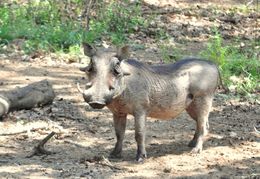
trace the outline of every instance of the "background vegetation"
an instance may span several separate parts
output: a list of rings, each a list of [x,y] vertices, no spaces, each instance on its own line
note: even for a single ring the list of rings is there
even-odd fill
[[[132,33],[140,26],[144,27],[145,22],[141,15],[140,6],[137,4],[130,4],[126,1],[122,3],[119,1],[112,1],[108,3],[96,1],[92,8],[92,12],[90,20],[90,29],[86,31],[86,10],[88,3],[86,5],[84,0],[61,1],[55,0],[46,0],[42,1],[29,1],[25,4],[17,4],[13,3],[9,4],[2,4],[0,8],[0,44],[3,45],[7,44],[15,39],[24,39],[24,43],[23,50],[27,53],[37,50],[51,51],[53,52],[62,50],[67,53],[69,49],[75,49],[74,46],[79,46],[83,40],[92,43],[100,43],[103,39],[112,43],[112,44],[119,45],[127,42],[126,36]]]
[[[90,14],[89,30],[86,29],[86,19],[88,4],[89,1],[79,0],[69,0],[65,1],[51,0],[43,0],[41,1],[29,1],[25,3],[17,3],[14,1],[2,2],[0,5],[0,47],[4,47],[18,39],[22,40],[22,44],[21,49],[24,53],[29,54],[39,51],[46,53],[52,52],[73,53],[80,53],[81,44],[83,41],[98,45],[105,43],[116,45],[128,44],[132,42],[130,37],[134,34],[141,31],[146,32],[144,31],[154,23],[153,19],[157,16],[151,12],[150,16],[144,17],[142,13],[141,1],[93,1]],[[225,84],[228,88],[237,93],[243,95],[250,95],[255,92],[259,93],[260,71],[259,53],[255,52],[259,49],[260,44],[259,39],[254,39],[248,42],[247,48],[240,48],[244,45],[239,37],[228,44],[223,43],[223,38],[216,29],[212,29],[212,36],[210,37],[206,48],[201,50],[200,55],[201,56],[211,60],[218,64]],[[155,41],[163,62],[168,63],[179,59],[184,56],[183,51],[173,46],[171,40],[171,36],[162,28],[157,29],[151,33],[147,34],[156,40]],[[135,47],[144,48],[141,43]],[[247,8],[242,11],[247,12]]]

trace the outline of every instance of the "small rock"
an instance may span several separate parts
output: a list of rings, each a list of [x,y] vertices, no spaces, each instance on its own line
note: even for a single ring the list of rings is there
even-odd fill
[[[29,61],[30,60],[30,56],[26,55],[23,55],[22,58],[23,61]]]
[[[229,135],[231,137],[236,137],[237,135],[238,134],[234,132],[230,132]]]
[[[59,111],[59,109],[54,107],[50,109],[52,110],[51,111],[54,113],[60,112]]]
[[[85,177],[89,175],[91,173],[88,172],[84,172],[86,173],[83,173],[79,176],[81,177]]]
[[[0,54],[0,58],[7,58],[7,55],[3,54]]]
[[[209,17],[210,16],[210,12],[209,14],[208,10],[204,9],[206,10],[202,10],[200,14],[202,17]]]
[[[159,50],[155,47],[152,47],[145,50],[145,51],[149,53],[153,52],[157,52]]]
[[[130,3],[139,3],[139,0],[130,0]]]
[[[173,168],[167,167],[162,171],[165,173],[170,173],[172,169]]]
[[[260,114],[260,109],[257,109],[256,107],[255,112],[256,114]]]
[[[245,47],[245,43],[241,42],[240,44],[240,48],[241,48]]]
[[[151,21],[149,25],[151,25],[149,26],[153,28],[157,27],[157,23],[155,21]]]

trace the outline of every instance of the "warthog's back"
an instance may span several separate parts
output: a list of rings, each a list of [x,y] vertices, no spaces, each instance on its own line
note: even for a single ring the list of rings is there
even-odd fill
[[[159,65],[154,65],[150,66],[134,60],[127,60],[126,62],[130,67],[131,75],[126,80],[126,90],[124,91],[122,101],[119,99],[122,110],[127,111],[129,106],[129,114],[137,106],[143,106],[146,108],[148,116],[164,119],[173,118],[180,114],[192,101],[197,96],[204,95],[208,93],[211,94],[216,90],[218,79],[218,69],[212,62],[203,60],[193,59],[184,59],[173,64]]]

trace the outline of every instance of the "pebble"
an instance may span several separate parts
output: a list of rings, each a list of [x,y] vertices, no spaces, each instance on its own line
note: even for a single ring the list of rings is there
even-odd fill
[[[234,132],[230,132],[229,135],[231,137],[236,137],[237,135],[238,134]]]
[[[23,61],[29,61],[30,60],[30,56],[26,55],[24,55],[21,57]]]
[[[165,168],[164,168],[163,172],[166,173],[170,173],[172,169],[168,167],[167,167]]]

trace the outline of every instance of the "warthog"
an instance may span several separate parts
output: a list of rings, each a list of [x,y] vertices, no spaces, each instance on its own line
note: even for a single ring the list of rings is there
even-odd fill
[[[184,59],[172,64],[154,65],[148,65],[133,59],[128,59],[128,51],[127,47],[123,47],[116,52],[107,52],[109,51],[99,52],[94,48],[87,44],[83,44],[85,55],[89,56],[91,60],[89,66],[80,69],[86,73],[89,80],[85,90],[79,89],[82,93],[85,101],[93,108],[100,109],[107,106],[113,114],[113,119],[117,141],[110,157],[121,157],[122,149],[122,145],[125,133],[127,115],[130,114],[134,116],[135,124],[135,137],[137,144],[137,153],[136,157],[137,161],[141,161],[146,158],[145,141],[145,132],[146,118],[149,117],[164,119],[171,119],[177,116],[185,110],[195,120],[197,125],[195,134],[193,138],[189,143],[189,147],[193,147],[192,152],[198,152],[202,151],[203,145],[203,139],[208,130],[208,116],[211,108],[214,93],[218,85],[219,77],[219,72],[217,67],[212,62],[204,60],[192,58]]]

